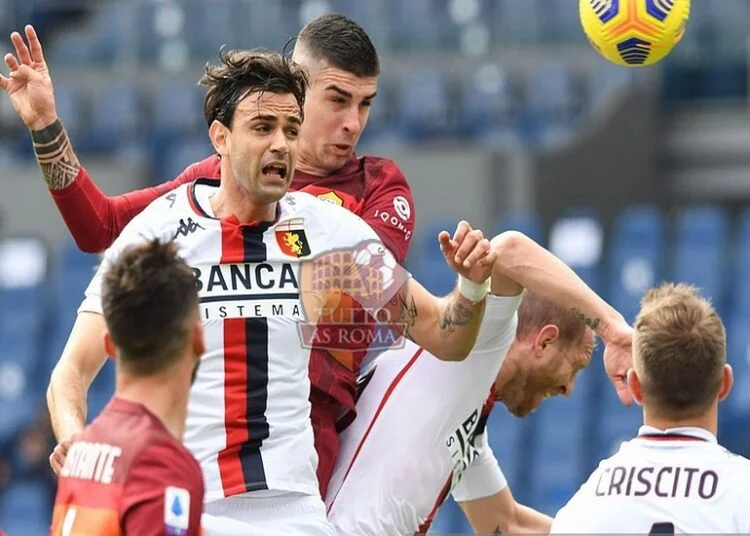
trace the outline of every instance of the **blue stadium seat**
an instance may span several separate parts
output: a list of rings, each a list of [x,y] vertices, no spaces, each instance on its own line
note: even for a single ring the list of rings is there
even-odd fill
[[[18,535],[35,536],[49,535],[51,519],[51,496],[47,489],[41,481],[29,479],[24,480],[14,481],[5,489],[0,497],[0,526],[10,536]]]
[[[333,6],[333,11],[339,12],[355,21],[363,27],[370,37],[373,43],[378,50],[384,49],[390,45],[393,28],[391,24],[392,12],[387,2],[353,2],[345,0],[336,2]]]
[[[416,141],[432,136],[447,134],[451,128],[450,93],[451,89],[448,77],[445,72],[437,69],[421,68],[408,73],[402,81],[396,115],[400,122],[400,126],[405,135]]]
[[[145,114],[143,102],[138,87],[121,82],[95,92],[92,106],[91,127],[88,146],[94,151],[113,151],[136,141],[138,135],[142,130]]]
[[[658,283],[662,276],[663,255],[665,243],[665,222],[662,214],[656,206],[637,206],[626,209],[616,218],[611,244],[609,290],[609,297],[612,305],[625,316],[628,321],[632,321],[637,313],[643,292]]]
[[[391,23],[393,28],[392,45],[406,49],[425,48],[433,48],[453,42],[455,43],[456,35],[455,27],[450,22],[447,11],[447,2],[443,0],[411,0],[407,2],[399,0],[391,0],[390,5]]]
[[[529,423],[516,417],[509,413],[503,404],[498,401],[487,419],[487,436],[488,442],[513,492],[516,497],[523,496],[526,492],[526,483],[522,477],[525,466],[529,461],[524,455],[523,448],[524,440],[528,431]]]
[[[740,217],[736,246],[736,261],[733,267],[733,291],[730,297],[732,310],[735,315],[750,315],[750,209],[745,209]]]
[[[63,122],[68,133],[73,143],[77,146],[79,141],[84,145],[86,142],[86,133],[87,128],[84,111],[83,92],[80,86],[65,84],[67,83],[55,81],[54,91],[57,113]]]
[[[206,134],[184,137],[178,137],[172,140],[170,144],[164,146],[164,151],[159,155],[154,163],[159,181],[171,180],[181,173],[187,166],[193,163],[204,159],[213,153],[213,149]]]
[[[566,215],[554,222],[549,231],[548,240],[548,248],[565,262],[590,286],[597,292],[601,287],[601,267],[603,252],[604,234],[602,224],[597,215],[584,209],[578,210],[570,210]]]
[[[507,43],[518,44],[538,43],[544,37],[543,18],[545,13],[544,6],[550,3],[543,0],[525,0],[521,2],[514,0],[496,0],[494,12],[494,41],[503,44]]]
[[[437,237],[440,231],[445,230],[452,232],[456,224],[455,220],[447,220],[443,222],[433,222],[415,235],[413,253],[410,257],[409,265],[412,275],[426,288],[432,293],[438,295],[444,295],[448,293],[456,286],[456,275],[447,265],[440,249]]]
[[[517,115],[518,107],[512,76],[508,69],[494,63],[489,63],[479,67],[461,78],[460,99],[460,109],[457,115],[458,121],[457,127],[462,134],[479,140],[506,139],[506,146],[513,147],[521,144]]]
[[[673,280],[695,284],[700,290],[702,295],[711,298],[720,312],[723,308],[726,289],[726,262],[729,233],[729,219],[725,211],[715,206],[706,205],[687,208],[678,217],[675,236],[675,264],[673,274]]]
[[[299,18],[299,2],[269,2],[261,0],[252,1],[239,1],[235,6],[234,11],[236,19],[242,23],[237,35],[241,48],[262,47],[280,51],[290,39],[295,37],[301,26]]]
[[[241,41],[240,32],[246,32],[251,20],[240,17],[238,13],[241,7],[240,2],[229,0],[224,0],[216,2],[198,2],[192,1],[183,3],[185,18],[185,39],[188,45],[191,57],[203,62],[210,61],[217,57],[220,48],[224,43],[231,49],[241,48]],[[259,2],[248,2],[254,4]]]
[[[591,392],[595,384],[592,370],[586,370],[580,373],[570,398],[556,397],[544,401],[538,411],[528,418],[535,430],[530,454],[529,481],[531,489],[531,503],[549,515],[554,515],[559,508],[563,506],[585,479],[586,461],[590,456],[587,443],[589,420],[591,409]]]
[[[740,416],[746,420],[750,415],[750,313],[731,316],[726,323],[727,335],[727,362],[732,366],[734,374],[734,385],[731,393],[721,407],[720,412],[725,411],[733,416]]]
[[[570,66],[560,61],[534,63],[526,85],[525,95],[526,99],[525,118],[527,134],[533,143],[543,146],[554,145],[566,141],[571,134],[576,120],[579,114],[579,96],[580,92]]]
[[[153,102],[153,112],[151,116],[152,126],[156,134],[160,136],[171,135],[188,135],[205,131],[205,124],[201,110],[201,93],[194,80],[186,79],[172,79],[156,87]]]
[[[545,244],[543,225],[538,215],[534,213],[523,212],[507,213],[496,223],[493,234],[498,234],[508,230],[515,230],[521,232],[541,245]]]
[[[110,64],[126,51],[136,49],[138,38],[136,13],[132,6],[127,3],[116,2],[99,4],[94,12],[94,17],[91,24],[94,29],[94,40],[90,45],[92,51],[95,55],[95,59],[103,64]]]
[[[472,533],[471,528],[464,514],[457,503],[449,496],[438,511],[428,533],[437,536],[468,534]]]
[[[87,402],[87,422],[90,422],[98,416],[101,411],[107,404],[114,394],[115,388],[115,359],[109,358],[93,381],[88,393]]]

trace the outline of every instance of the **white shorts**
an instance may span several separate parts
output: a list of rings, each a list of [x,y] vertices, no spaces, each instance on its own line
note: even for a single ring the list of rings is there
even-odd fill
[[[205,504],[202,524],[205,536],[336,536],[336,531],[326,518],[325,506],[318,496],[300,495],[277,497],[256,497],[239,495]]]

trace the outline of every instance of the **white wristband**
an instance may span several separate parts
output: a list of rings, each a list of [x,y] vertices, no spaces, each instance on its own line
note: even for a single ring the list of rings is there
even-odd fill
[[[482,284],[478,284],[466,278],[459,274],[458,283],[458,292],[466,299],[473,303],[481,302],[489,292],[491,283],[491,278],[487,278]]]

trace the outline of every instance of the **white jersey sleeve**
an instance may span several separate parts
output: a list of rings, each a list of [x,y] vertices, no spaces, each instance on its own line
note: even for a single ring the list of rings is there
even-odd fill
[[[507,480],[501,469],[492,449],[488,442],[486,431],[475,438],[475,446],[478,455],[464,471],[461,479],[451,493],[456,502],[466,502],[491,496],[497,494],[507,487]]]

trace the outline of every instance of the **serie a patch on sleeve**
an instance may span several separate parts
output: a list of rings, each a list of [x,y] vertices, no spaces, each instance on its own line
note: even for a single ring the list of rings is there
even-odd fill
[[[164,507],[164,521],[166,534],[170,536],[185,536],[188,532],[190,516],[190,493],[187,489],[171,486],[165,488]]]

